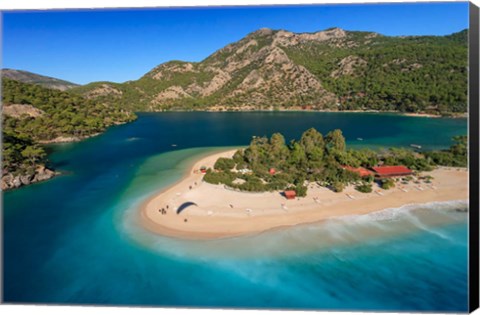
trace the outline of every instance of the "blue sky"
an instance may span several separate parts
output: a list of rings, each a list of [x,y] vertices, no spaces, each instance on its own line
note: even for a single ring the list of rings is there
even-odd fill
[[[137,79],[158,64],[171,60],[200,61],[223,46],[240,39],[249,33],[263,27],[301,32],[313,32],[332,27],[340,27],[347,30],[375,31],[385,35],[445,35],[468,28],[468,2],[458,3],[362,4],[296,6],[225,8],[204,8],[108,10],[3,12],[3,53],[2,67],[25,70],[82,84],[94,81],[108,81],[121,82]]]

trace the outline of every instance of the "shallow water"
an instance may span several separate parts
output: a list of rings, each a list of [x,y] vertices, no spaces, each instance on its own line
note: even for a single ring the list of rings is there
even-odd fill
[[[81,143],[53,146],[50,157],[55,167],[69,173],[64,176],[4,194],[4,302],[39,303],[99,304],[269,308],[463,311],[467,310],[467,213],[454,211],[469,207],[465,202],[437,203],[386,210],[365,216],[348,217],[249,236],[215,241],[183,241],[155,235],[138,226],[135,219],[138,205],[154,192],[179,180],[192,161],[223,146],[247,145],[252,135],[283,131],[287,139],[299,136],[303,130],[313,126],[324,132],[334,128],[342,128],[350,144],[370,147],[417,144],[439,148],[448,147],[451,136],[466,133],[466,121],[455,119],[432,119],[372,114],[290,113],[167,113],[163,114],[141,114],[139,120],[131,124],[112,128],[104,134]]]

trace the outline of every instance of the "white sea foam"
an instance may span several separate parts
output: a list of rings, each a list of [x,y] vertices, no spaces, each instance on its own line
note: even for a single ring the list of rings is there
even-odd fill
[[[400,219],[404,215],[413,211],[425,210],[438,212],[442,212],[449,211],[453,209],[468,208],[468,201],[464,200],[455,200],[453,201],[437,202],[433,202],[418,204],[407,204],[400,207],[394,208],[388,208],[366,214],[358,215],[349,215],[338,217],[332,220],[339,220],[350,221],[354,220],[365,221],[392,221]]]
[[[417,227],[422,230],[435,235],[445,240],[449,240],[450,238],[443,233],[440,232],[433,228],[431,228],[426,224],[421,221],[418,217],[409,212],[406,213],[406,214],[411,222]]]
[[[154,234],[147,231],[135,221],[133,212],[125,211],[121,229],[132,238],[152,250],[179,258],[202,260],[210,261],[219,258],[234,258],[238,259],[255,257],[259,258],[264,257],[293,256],[314,251],[328,250],[338,246],[346,246],[367,241],[381,240],[420,230],[425,231],[445,240],[451,240],[448,236],[438,230],[437,226],[458,222],[465,219],[465,214],[454,210],[468,208],[468,202],[461,200],[445,202],[434,202],[423,204],[411,204],[396,208],[391,208],[363,215],[353,215],[340,217],[313,224],[308,224],[264,232],[259,234],[232,238],[203,241],[194,241],[175,239]]]

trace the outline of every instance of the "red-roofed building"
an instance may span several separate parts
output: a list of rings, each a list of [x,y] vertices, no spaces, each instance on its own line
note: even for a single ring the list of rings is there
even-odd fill
[[[375,167],[371,167],[375,172],[377,177],[384,178],[388,177],[405,176],[412,175],[413,171],[408,168],[404,166],[379,166]]]
[[[287,199],[295,199],[296,195],[296,192],[293,190],[288,190],[284,191],[284,194]]]
[[[374,175],[374,173],[362,167],[354,168],[356,167],[347,166],[343,166],[343,169],[356,173],[361,177],[366,177],[372,175]]]

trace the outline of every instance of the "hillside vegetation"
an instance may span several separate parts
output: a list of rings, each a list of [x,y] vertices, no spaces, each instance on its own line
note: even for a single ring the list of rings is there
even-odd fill
[[[77,95],[42,87],[38,85],[24,83],[4,78],[2,82],[2,100],[3,108],[2,115],[3,149],[2,188],[7,189],[26,184],[37,178],[39,170],[44,171],[46,153],[39,143],[70,141],[76,141],[97,134],[112,125],[128,122],[136,118],[134,114],[114,106],[106,105],[94,100],[89,100]]]
[[[282,30],[261,29],[248,35],[239,41],[228,45],[200,62],[171,61],[157,66],[138,80],[123,83],[97,82],[71,89],[87,98],[118,104],[125,108],[142,111],[179,110],[244,110],[277,109],[367,110],[411,112],[424,112],[436,114],[464,113],[467,107],[467,53],[468,49],[467,30],[447,36],[388,37],[376,33],[347,31],[337,28],[313,33],[294,33]]]

